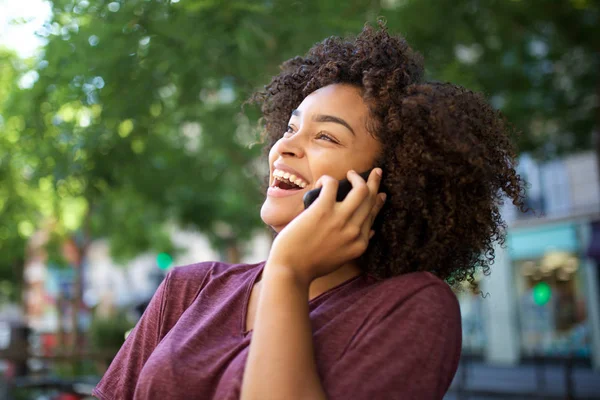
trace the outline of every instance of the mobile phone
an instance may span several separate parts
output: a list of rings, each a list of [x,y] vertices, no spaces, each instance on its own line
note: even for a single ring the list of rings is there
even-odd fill
[[[342,179],[344,180],[339,181],[337,193],[336,197],[336,201],[339,202],[343,201],[352,188],[352,184],[346,179]],[[309,207],[317,198],[321,192],[321,188],[317,188],[309,191],[303,196],[303,200],[305,209]],[[366,182],[372,170],[370,170],[359,174]]]

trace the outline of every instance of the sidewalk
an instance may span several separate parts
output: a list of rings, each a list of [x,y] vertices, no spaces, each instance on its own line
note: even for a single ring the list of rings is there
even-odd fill
[[[543,366],[525,365],[510,367],[504,367],[494,366],[480,362],[472,362],[468,364],[461,364],[445,400],[457,400],[520,399],[566,399],[568,385],[564,366],[558,365],[547,365]],[[595,399],[600,400],[600,372],[577,366],[572,369],[572,387],[573,399]],[[463,382],[461,395],[461,381]]]

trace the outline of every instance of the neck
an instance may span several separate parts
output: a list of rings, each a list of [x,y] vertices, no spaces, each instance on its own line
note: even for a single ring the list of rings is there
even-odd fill
[[[320,277],[314,280],[311,284],[309,290],[309,300],[313,299],[325,292],[360,274],[361,270],[356,263],[346,263],[331,273]]]
[[[309,287],[309,301],[350,279],[361,274],[360,268],[354,263],[348,263],[343,265],[331,273],[320,277],[314,280]],[[262,273],[255,285],[261,287]]]

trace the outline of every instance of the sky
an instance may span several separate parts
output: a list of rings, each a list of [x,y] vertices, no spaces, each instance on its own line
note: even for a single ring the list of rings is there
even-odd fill
[[[25,58],[35,55],[37,50],[43,43],[41,38],[36,37],[35,32],[43,26],[44,22],[50,18],[51,10],[49,3],[44,0],[0,0],[0,46],[9,48],[15,50],[20,56]],[[18,24],[13,23],[15,19],[19,20]]]

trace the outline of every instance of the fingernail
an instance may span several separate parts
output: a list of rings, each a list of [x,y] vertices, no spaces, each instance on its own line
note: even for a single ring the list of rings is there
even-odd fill
[[[386,199],[387,199],[387,195],[384,193],[382,193],[381,196],[383,202],[385,203]]]
[[[376,168],[375,172],[381,177],[382,175],[382,170],[380,168]]]

